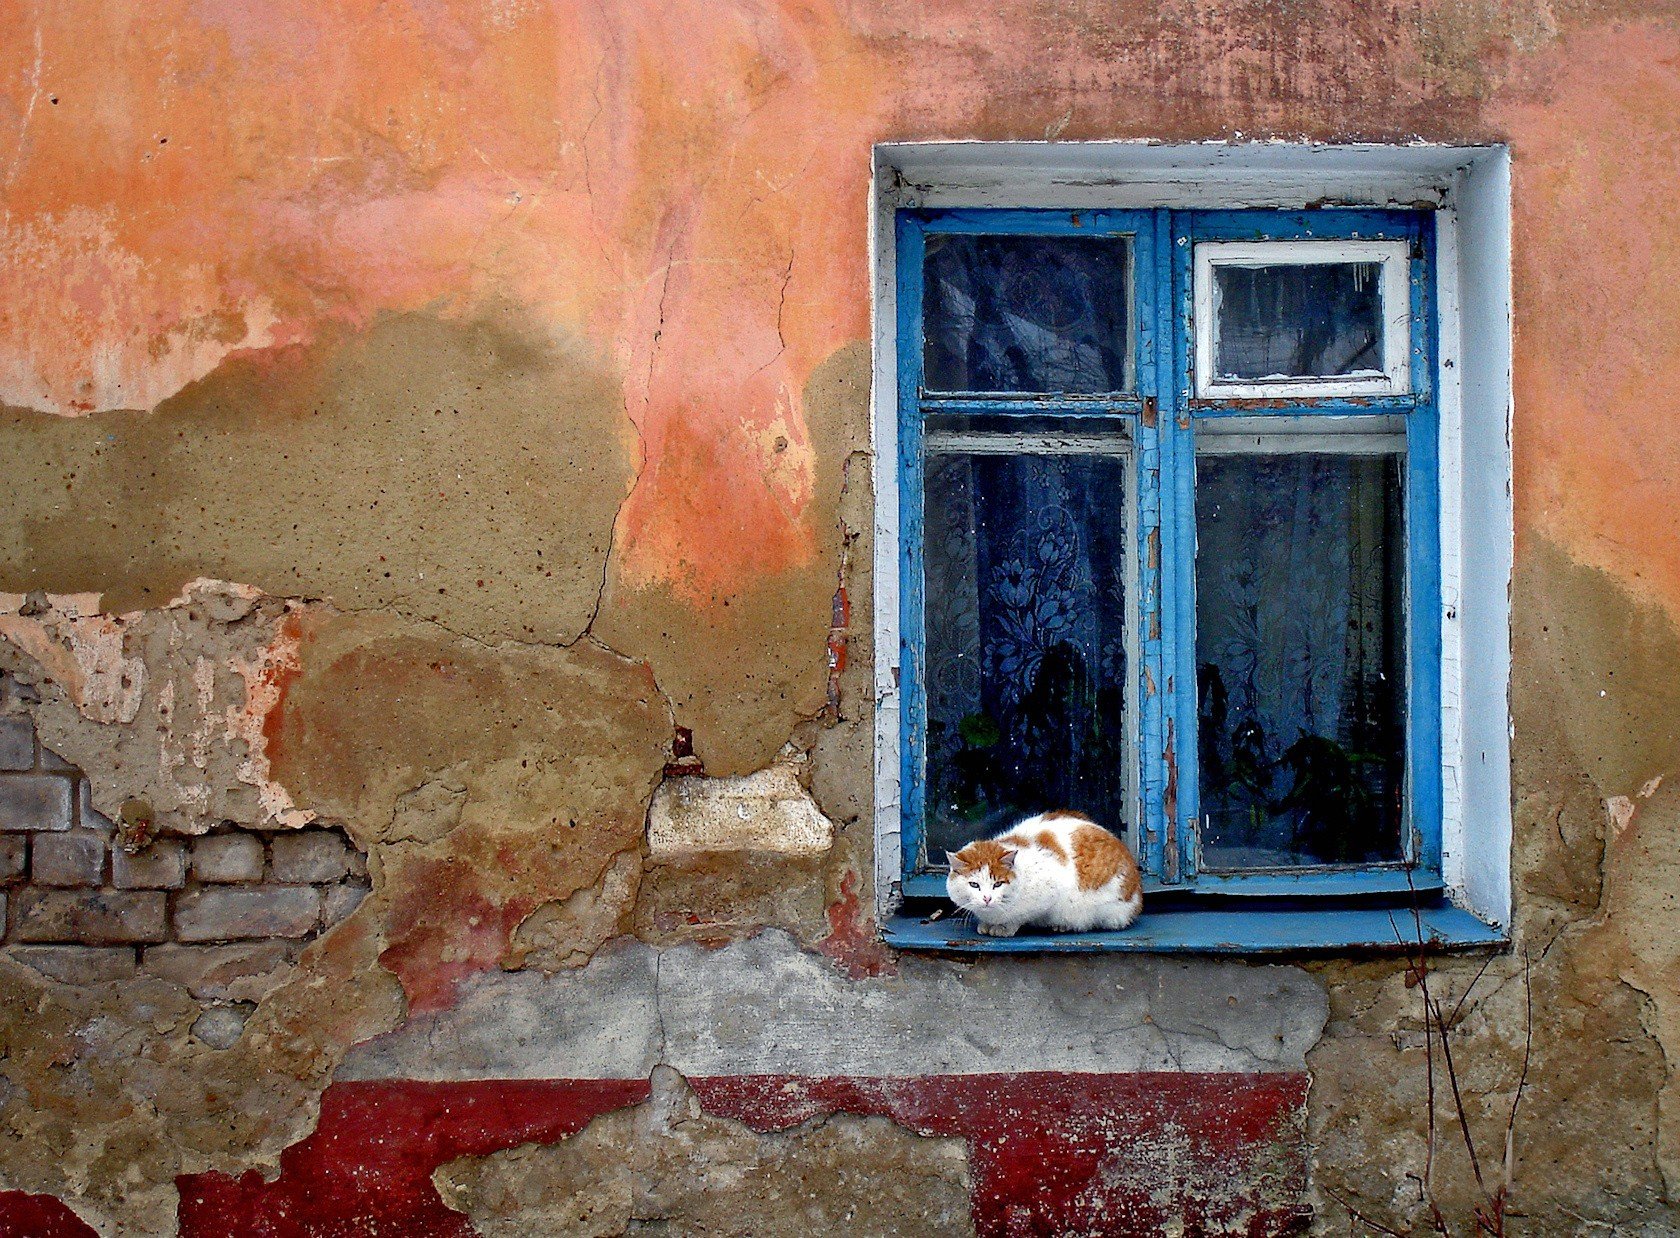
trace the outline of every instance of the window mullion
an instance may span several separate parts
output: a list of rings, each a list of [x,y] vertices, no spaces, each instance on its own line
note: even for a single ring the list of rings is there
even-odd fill
[[[1194,598],[1195,527],[1194,522],[1194,440],[1190,408],[1193,395],[1192,352],[1192,256],[1183,213],[1171,213],[1163,223],[1169,239],[1163,247],[1169,256],[1161,278],[1169,321],[1171,347],[1164,350],[1166,407],[1162,411],[1163,533],[1163,617],[1167,627],[1167,672],[1164,682],[1164,707],[1169,724],[1162,753],[1167,772],[1163,816],[1172,815],[1167,827],[1164,878],[1186,884],[1194,883],[1198,847],[1197,740]]]

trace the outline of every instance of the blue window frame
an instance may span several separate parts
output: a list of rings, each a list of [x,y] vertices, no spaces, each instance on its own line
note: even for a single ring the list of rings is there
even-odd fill
[[[990,833],[987,813],[1075,806],[1125,827],[1154,894],[1278,897],[1437,894],[1441,888],[1440,577],[1434,215],[1427,210],[1205,211],[901,209],[896,214],[903,894],[944,897],[943,850],[967,828]],[[1061,601],[1034,600],[1001,550],[945,553],[948,527],[983,528],[1001,545],[1028,535],[1052,539],[1043,511],[1055,507],[1091,533],[1077,590]],[[936,609],[947,598],[953,570],[979,603],[1005,589],[1048,611],[1079,690],[1038,691],[1051,676],[1042,647],[1032,683],[997,648],[1024,640],[1008,615],[967,616],[962,641]],[[1057,703],[1044,777],[983,705],[994,677],[1021,675],[1000,691]],[[1088,803],[1016,802],[1040,786],[1074,787]],[[977,583],[982,560],[1002,584]]]

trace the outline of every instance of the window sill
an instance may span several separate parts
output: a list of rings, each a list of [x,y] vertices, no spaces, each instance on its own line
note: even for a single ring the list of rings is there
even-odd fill
[[[901,951],[968,954],[1117,953],[1239,955],[1350,953],[1401,953],[1418,942],[1410,908],[1354,908],[1296,909],[1176,909],[1144,914],[1132,927],[1119,932],[1049,933],[1002,938],[980,936],[965,918],[894,917],[884,925],[885,944]],[[1501,948],[1509,943],[1508,933],[1463,910],[1443,903],[1418,912],[1424,943],[1432,949]]]

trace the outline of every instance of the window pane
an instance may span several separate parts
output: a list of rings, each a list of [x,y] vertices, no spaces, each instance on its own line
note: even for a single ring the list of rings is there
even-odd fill
[[[929,455],[926,468],[927,851],[931,861],[942,864],[943,851],[1000,831],[1026,815],[1057,808],[1079,809],[1120,832],[1126,827],[1126,739],[1125,460],[1108,455],[1000,455],[954,453]]]
[[[924,264],[924,384],[928,390],[1042,393],[1086,393],[1133,390],[1129,321],[1129,242],[1124,238],[997,236],[934,234],[927,236]]]
[[[1202,867],[1217,870],[1401,860],[1404,747],[1404,551],[1401,460],[1395,455],[1287,454],[1201,456],[1197,464],[1197,639]]]
[[[1215,265],[1215,376],[1220,381],[1312,377],[1334,377],[1383,372],[1380,262],[1253,266]]]

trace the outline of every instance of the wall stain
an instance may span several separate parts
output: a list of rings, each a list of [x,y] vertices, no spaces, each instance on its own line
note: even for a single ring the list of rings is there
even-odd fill
[[[597,605],[611,525],[628,483],[611,375],[579,346],[546,342],[510,313],[469,323],[448,323],[423,314],[385,315],[362,333],[337,332],[314,346],[236,357],[149,413],[118,411],[74,419],[49,418],[16,408],[0,412],[0,447],[14,495],[0,515],[0,591],[98,592],[107,612],[163,605],[196,576],[238,581],[278,597],[327,598],[342,609],[388,609],[481,639],[568,643],[584,632]]]

